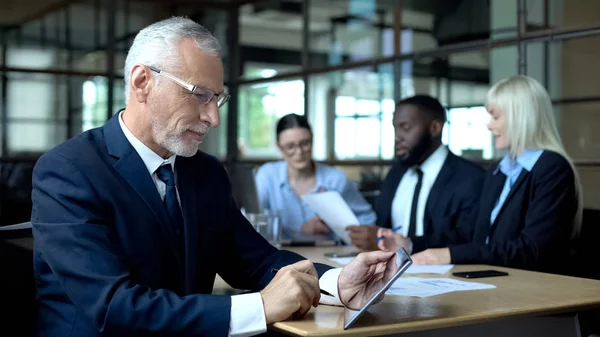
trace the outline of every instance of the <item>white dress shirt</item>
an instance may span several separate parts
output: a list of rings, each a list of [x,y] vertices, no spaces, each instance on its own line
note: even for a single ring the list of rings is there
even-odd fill
[[[399,182],[392,204],[391,215],[392,228],[402,227],[397,231],[404,236],[408,235],[412,202],[418,178],[416,171],[416,165],[408,169]],[[417,209],[415,235],[421,237],[424,233],[424,226],[423,222],[425,209],[431,189],[448,155],[448,151],[445,145],[440,145],[423,163],[420,167],[423,173],[423,178],[417,205]]]
[[[229,336],[234,337],[241,337],[250,336],[263,333],[267,331],[266,320],[263,304],[262,297],[259,292],[232,296],[231,300],[230,323]],[[172,155],[167,160],[161,157],[150,149],[134,136],[124,123],[122,119],[122,111],[119,114],[119,122],[122,130],[125,136],[141,158],[152,177],[161,198],[163,201],[166,193],[166,186],[164,182],[157,177],[156,170],[163,165],[170,164],[176,177],[175,164],[176,155]],[[339,299],[337,288],[337,281],[342,268],[336,268],[328,271],[323,274],[319,281],[321,288],[335,296],[331,297],[322,295],[320,303],[334,305],[342,305]],[[181,205],[178,189],[176,187],[178,200]]]

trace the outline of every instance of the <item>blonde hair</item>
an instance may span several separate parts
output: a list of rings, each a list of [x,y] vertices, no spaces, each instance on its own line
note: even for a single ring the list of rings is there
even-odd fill
[[[573,236],[577,236],[580,230],[582,217],[583,201],[579,176],[573,162],[564,149],[556,124],[551,100],[547,91],[540,83],[531,77],[519,75],[510,77],[498,82],[488,91],[486,103],[498,106],[505,114],[505,130],[510,141],[509,154],[512,158],[518,158],[525,149],[538,149],[556,152],[565,158],[573,169],[577,199],[577,210],[573,222]]]

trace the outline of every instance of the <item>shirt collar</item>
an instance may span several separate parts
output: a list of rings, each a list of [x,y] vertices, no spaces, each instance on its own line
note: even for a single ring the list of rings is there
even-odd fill
[[[170,164],[173,171],[175,171],[175,163],[176,155],[172,155],[167,160],[161,157],[149,148],[138,139],[133,134],[126,126],[122,119],[122,110],[119,114],[119,123],[123,131],[125,136],[131,144],[141,158],[150,174],[152,175],[159,167],[166,164]]]
[[[528,171],[531,171],[533,167],[543,152],[543,150],[530,149],[526,149],[515,161],[510,158],[510,154],[505,155],[500,162],[498,166],[494,171],[494,174],[501,172],[507,176],[510,176],[512,172],[514,172],[522,167]]]
[[[424,176],[430,176],[435,177],[440,170],[444,163],[448,155],[448,150],[445,145],[442,144],[424,161],[420,167],[423,172]]]

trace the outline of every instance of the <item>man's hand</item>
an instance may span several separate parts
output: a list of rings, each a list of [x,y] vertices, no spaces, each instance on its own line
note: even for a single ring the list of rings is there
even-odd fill
[[[372,225],[365,226],[356,225],[346,227],[346,230],[350,232],[349,235],[354,245],[363,250],[376,250],[378,249],[376,240],[379,227]]]
[[[377,237],[383,237],[377,244],[378,248],[381,250],[391,252],[397,252],[400,248],[404,248],[408,252],[410,252],[410,240],[402,235],[394,232],[390,229],[384,228],[379,228],[377,233]]]
[[[435,249],[428,249],[424,251],[418,253],[411,256],[414,264],[419,265],[431,265],[448,264],[451,262],[451,258],[449,248],[439,248]]]
[[[330,232],[329,228],[326,225],[321,219],[317,217],[313,217],[304,224],[301,228],[302,231],[307,233],[316,234],[326,234]]]
[[[374,252],[361,253],[343,268],[338,279],[338,289],[340,299],[343,304],[350,309],[357,310],[363,307],[374,294],[378,291],[391,279],[398,269],[396,262],[396,256],[395,252],[391,252],[373,251]]]
[[[292,316],[295,318],[303,316],[310,310],[311,306],[317,306],[320,299],[320,292],[318,276],[317,272],[312,262],[308,260],[304,260],[282,268],[277,273],[274,278],[260,293],[262,297],[264,310],[267,324],[284,320]]]

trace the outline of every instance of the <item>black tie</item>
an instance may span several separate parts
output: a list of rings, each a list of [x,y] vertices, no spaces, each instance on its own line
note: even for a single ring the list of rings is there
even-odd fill
[[[178,202],[175,179],[173,171],[170,164],[159,167],[156,171],[158,178],[164,182],[166,186],[166,193],[163,202],[169,216],[169,217],[173,231],[176,236],[178,244],[182,244],[184,223],[181,209]]]
[[[422,184],[423,177],[423,173],[420,168],[416,168],[415,170],[418,176],[418,180],[415,188],[412,202],[408,235],[410,237],[415,235],[416,227],[416,221],[418,205],[419,196]]]

